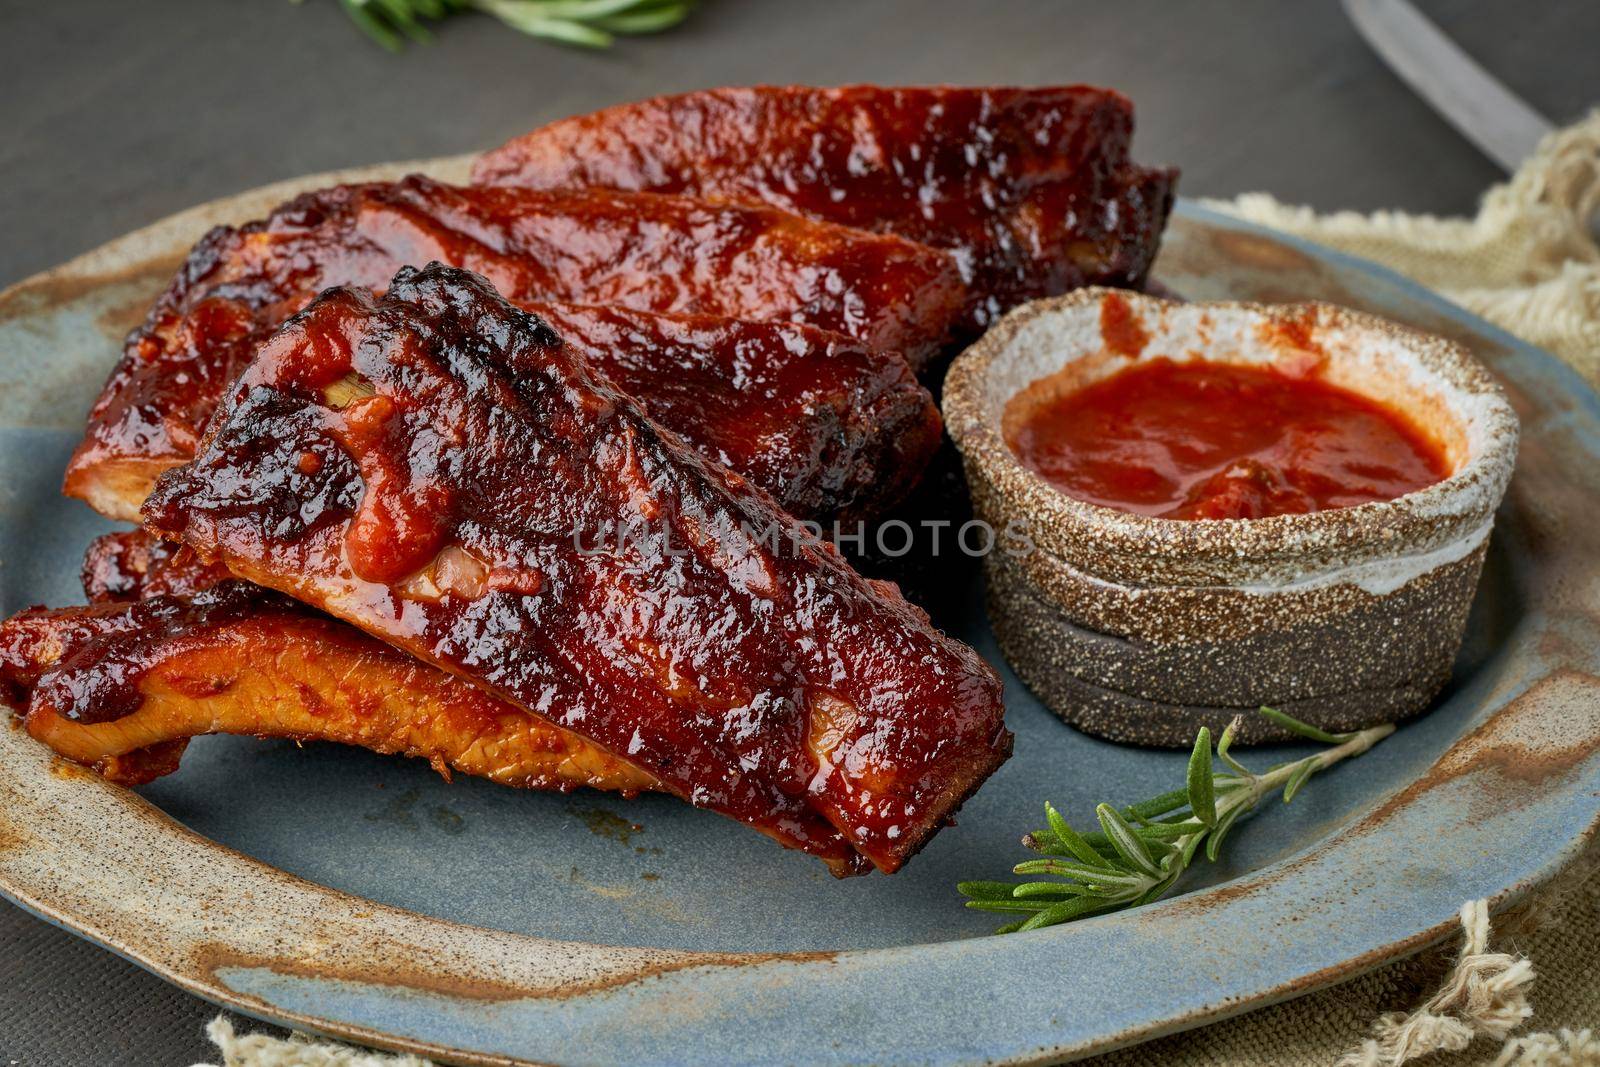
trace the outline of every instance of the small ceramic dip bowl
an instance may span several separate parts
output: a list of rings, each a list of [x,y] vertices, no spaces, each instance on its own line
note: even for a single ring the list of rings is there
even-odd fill
[[[1201,724],[1218,730],[1237,714],[1267,704],[1333,732],[1402,719],[1423,711],[1448,680],[1484,560],[1494,513],[1511,477],[1518,439],[1518,420],[1497,384],[1462,346],[1364,314],[1324,304],[1179,303],[1114,290],[1088,289],[1016,308],[954,362],[944,385],[944,418],[963,457],[978,518],[1011,533],[985,561],[990,615],[1001,649],[1022,680],[1070,725],[1113,740],[1186,747]],[[1317,377],[1399,412],[1439,447],[1450,473],[1444,480],[1392,500],[1260,519],[1186,520],[1150,517],[1083,502],[1052,486],[1020,461],[1005,441],[1004,423],[1013,398],[1074,391],[1140,361],[1159,357],[1250,365],[1315,365]],[[1257,715],[1245,715],[1241,741],[1279,740],[1283,733]]]

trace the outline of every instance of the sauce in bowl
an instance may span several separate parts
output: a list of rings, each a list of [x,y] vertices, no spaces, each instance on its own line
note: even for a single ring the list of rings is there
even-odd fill
[[[1087,502],[1147,516],[1180,519],[1248,519],[1307,513],[1393,499],[1446,478],[1451,470],[1438,446],[1400,414],[1371,399],[1318,379],[1271,367],[1158,358],[1145,360],[1074,391],[1051,389],[1047,378],[1008,403],[1003,422],[1006,443],[1024,464],[1066,494]]]

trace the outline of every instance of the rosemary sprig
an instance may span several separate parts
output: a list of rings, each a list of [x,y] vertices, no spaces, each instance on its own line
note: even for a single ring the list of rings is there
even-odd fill
[[[423,22],[470,10],[486,13],[524,34],[588,48],[608,48],[618,35],[660,33],[682,22],[694,8],[694,0],[338,0],[348,17],[374,40],[390,51],[402,51],[407,41],[426,44],[433,38]]]
[[[957,885],[969,908],[1026,916],[996,930],[1001,933],[1038,928],[1150,903],[1168,893],[1203,846],[1207,860],[1215,861],[1229,830],[1265,796],[1281,788],[1287,804],[1311,776],[1347,758],[1361,754],[1395,730],[1391,723],[1351,733],[1331,734],[1265,706],[1258,713],[1299,736],[1334,746],[1320,753],[1254,773],[1235,760],[1229,751],[1241,720],[1236,717],[1223,732],[1213,753],[1210,730],[1200,728],[1188,766],[1186,787],[1119,810],[1103,802],[1096,809],[1099,830],[1083,833],[1074,830],[1050,803],[1044,804],[1048,827],[1026,835],[1021,843],[1048,858],[1025,861],[1012,869],[1014,874],[1050,878],[1023,882],[969,881]]]

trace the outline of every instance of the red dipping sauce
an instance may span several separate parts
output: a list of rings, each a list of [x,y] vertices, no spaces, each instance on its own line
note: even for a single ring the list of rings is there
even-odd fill
[[[1004,426],[1007,443],[1023,463],[1068,495],[1087,502],[1147,516],[1183,519],[1245,519],[1312,512],[1392,499],[1444,479],[1451,472],[1439,447],[1404,417],[1373,400],[1313,377],[1295,376],[1273,368],[1159,358],[1144,361],[1080,389],[1058,395],[1039,382],[1008,404]]]

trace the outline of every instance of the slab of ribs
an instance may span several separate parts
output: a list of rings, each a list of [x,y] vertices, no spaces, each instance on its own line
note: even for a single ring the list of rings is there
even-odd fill
[[[968,286],[961,328],[971,337],[1019,302],[1091,284],[1138,288],[1146,279],[1172,200],[1176,171],[1134,165],[1128,155],[1133,129],[1133,105],[1119,93],[1090,87],[984,89],[855,87],[827,89],[786,87],[728,88],[655,98],[550,123],[480,157],[473,174],[476,183],[539,189],[601,188],[650,191],[771,205],[806,217],[909,238],[952,253]]]
[[[1176,175],[1130,163],[1131,105],[1102,89],[825,89],[758,87],[663,97],[550,124],[481,157],[468,187],[423,178],[337,187],[297,197],[260,221],[208,233],[126,343],[67,470],[64,490],[110,517],[144,525],[97,539],[84,560],[85,607],[28,609],[0,625],[0,691],[35,739],[129,786],[174,771],[191,736],[225,733],[343,742],[524,788],[665,792],[736,819],[845,873],[897,870],[1010,753],[998,677],[974,651],[941,633],[893,585],[859,576],[813,525],[881,517],[914,489],[942,440],[938,411],[919,377],[1018,302],[1091,283],[1141,287],[1155,254]]]
[[[394,184],[337,187],[297,198],[257,224],[215,230],[199,243],[126,349],[90,416],[86,437],[68,467],[65,490],[112,517],[133,520],[157,473],[188,459],[218,399],[267,334],[327,287],[353,284],[380,291],[399,267],[436,261],[477,271],[511,299],[536,312],[677,432],[810,518],[872,515],[909,491],[940,439],[938,414],[903,356],[923,360],[948,332],[963,290],[945,255],[914,242],[806,221],[771,209],[702,204],[676,197],[601,192],[564,194],[457,188],[415,176]]]

